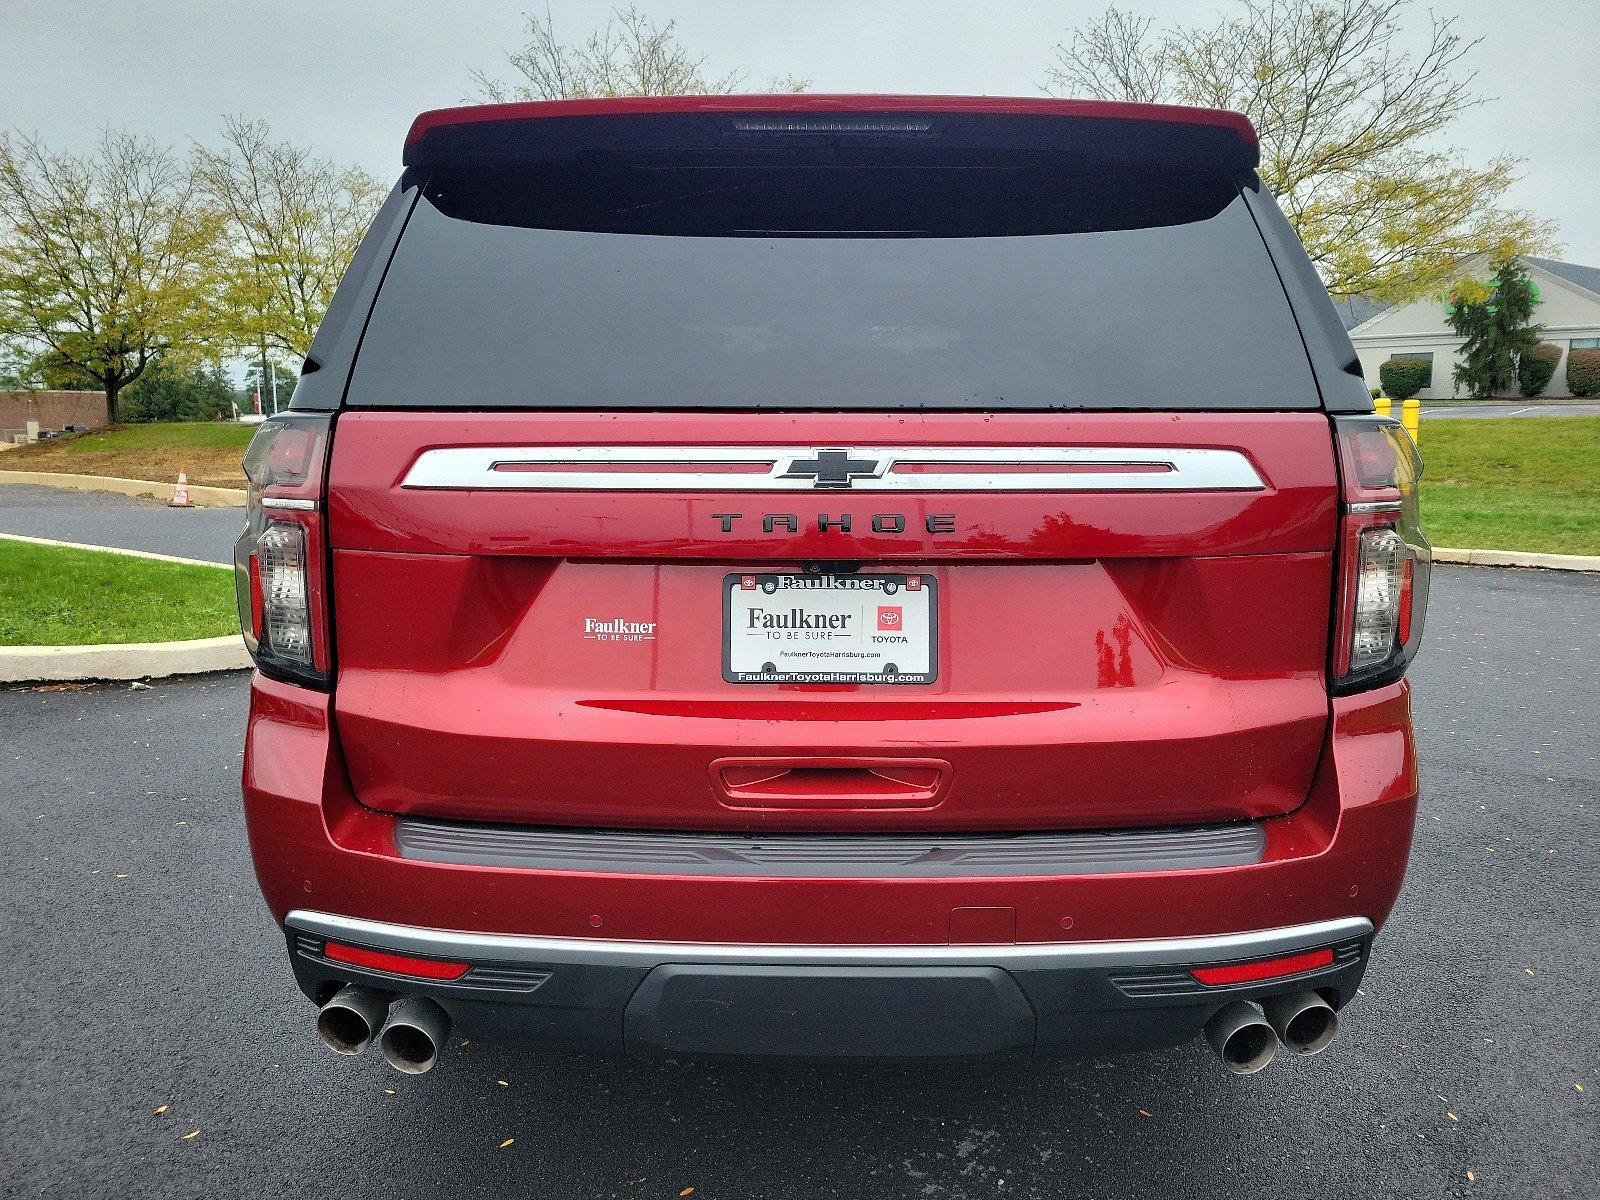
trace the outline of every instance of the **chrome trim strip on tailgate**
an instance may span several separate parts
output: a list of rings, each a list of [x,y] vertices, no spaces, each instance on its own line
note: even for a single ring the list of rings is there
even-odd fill
[[[1261,490],[1266,486],[1248,457],[1238,450],[1214,448],[1128,447],[876,447],[853,449],[757,446],[487,446],[432,448],[421,453],[400,484],[407,489],[561,491],[807,491],[830,488],[870,491],[955,492],[1198,491]]]
[[[933,835],[741,834],[535,828],[402,818],[395,823],[394,840],[400,855],[408,859],[507,869],[780,878],[868,878],[1064,876],[1213,869],[1257,864],[1264,857],[1265,835],[1255,822],[1183,828],[1038,834]]]
[[[458,932],[387,923],[296,909],[285,920],[289,927],[323,937],[378,949],[456,960],[649,967],[667,963],[917,966],[938,965],[994,965],[1017,969],[1130,967],[1268,957],[1321,947],[1372,933],[1372,923],[1364,917],[1347,917],[1289,927],[1205,936],[1133,940],[979,945],[832,945],[656,942]]]

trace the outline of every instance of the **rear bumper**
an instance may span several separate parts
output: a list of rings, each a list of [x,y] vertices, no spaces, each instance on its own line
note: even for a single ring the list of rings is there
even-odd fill
[[[345,935],[374,948],[405,949],[409,938],[466,937],[488,969],[543,954],[552,968],[544,982],[507,989],[388,980],[393,989],[435,995],[463,1026],[574,1049],[722,1047],[710,1013],[753,1053],[781,1052],[762,1039],[763,1023],[739,1014],[844,1010],[914,1013],[915,1019],[865,1023],[900,1031],[884,1044],[904,1053],[990,1053],[1078,1053],[1182,1042],[1228,999],[1286,990],[1285,984],[1164,994],[1155,983],[1132,995],[1112,978],[1127,966],[1095,960],[1108,944],[1128,948],[1134,959],[1202,948],[1213,961],[1243,940],[1358,918],[1369,932],[1338,936],[1357,945],[1310,983],[1341,1003],[1352,994],[1366,962],[1371,931],[1381,927],[1401,886],[1415,818],[1416,778],[1406,683],[1332,701],[1331,731],[1310,797],[1295,813],[1259,822],[1265,840],[1257,861],[1241,865],[1047,875],[1009,874],[788,875],[498,866],[407,857],[396,844],[397,818],[365,808],[352,795],[329,718],[328,696],[256,677],[244,766],[245,812],[257,873],[267,904],[290,936],[296,976],[311,997],[362,972],[326,960],[302,939],[333,936],[315,921],[355,921]],[[997,1032],[978,1042],[935,1018],[938,1013],[981,1013]],[[793,1030],[784,1045],[812,1045]],[[660,1008],[668,1017],[631,1018]]]
[[[1361,916],[1287,928],[1208,937],[1002,946],[726,945],[528,937],[433,930],[296,910],[286,920],[295,974],[305,993],[322,1000],[344,981],[432,997],[466,1030],[552,1049],[609,1052],[857,1057],[1083,1055],[1180,1044],[1194,1037],[1223,1002],[1311,988],[1341,1007],[1352,996],[1365,967],[1373,925]],[[1207,988],[1188,972],[1192,966],[1277,957],[1320,948],[1333,949],[1331,965],[1262,983]],[[411,979],[330,960],[322,951],[327,941],[472,965],[462,979],[447,983]]]

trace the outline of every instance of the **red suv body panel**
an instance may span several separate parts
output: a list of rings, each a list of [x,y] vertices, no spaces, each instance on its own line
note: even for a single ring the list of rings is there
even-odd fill
[[[672,829],[1084,829],[1255,819],[1291,812],[1306,800],[1328,722],[1325,674],[1337,493],[1326,419],[1317,414],[1084,414],[1074,417],[888,415],[480,414],[468,422],[430,414],[350,413],[341,419],[330,472],[330,518],[339,666],[334,712],[356,794],[373,809],[468,820]],[[1264,481],[1255,491],[1103,493],[596,493],[409,490],[401,482],[423,452],[453,446],[883,444],[942,446],[1093,446],[1241,448]],[[797,572],[813,560],[867,562],[875,572],[906,563],[937,581],[940,677],[929,687],[728,684],[720,675],[722,576],[757,565]],[[949,765],[950,787],[934,803],[912,806],[797,804],[758,810],[718,793],[711,764],[732,756],[845,756],[935,757]],[[598,617],[649,622],[651,640],[609,643],[584,638],[585,619]],[[816,532],[816,515],[867,526],[875,513],[905,514],[903,534]],[[803,533],[763,534],[761,514],[792,510]],[[949,514],[948,532],[927,533],[929,513]]]
[[[1227,869],[1052,878],[852,879],[777,879],[484,869],[400,858],[394,844],[395,817],[363,806],[350,791],[332,727],[328,697],[257,676],[253,683],[244,780],[246,818],[261,888],[278,921],[300,908],[420,927],[559,937],[696,943],[826,945],[950,944],[952,911],[978,906],[1014,909],[1016,943],[1063,943],[1175,937],[1270,928],[1360,914],[1377,927],[1386,919],[1403,879],[1415,815],[1417,782],[1407,683],[1335,700],[1318,777],[1306,804],[1293,814],[1265,821],[1266,851],[1260,864]]]

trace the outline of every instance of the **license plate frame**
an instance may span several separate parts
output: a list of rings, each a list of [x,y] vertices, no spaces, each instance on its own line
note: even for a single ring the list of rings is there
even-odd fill
[[[723,578],[722,670],[724,682],[739,684],[821,683],[826,684],[882,684],[898,686],[925,686],[937,682],[939,674],[938,584],[933,574],[913,572],[814,575],[796,572],[728,572]],[[835,610],[848,611],[853,600],[860,619],[860,639],[839,648],[844,653],[860,656],[873,637],[902,633],[908,648],[915,645],[914,634],[901,632],[919,626],[926,628],[926,670],[903,670],[893,652],[897,647],[888,644],[877,658],[883,665],[871,670],[750,670],[747,653],[739,655],[740,665],[736,668],[734,616],[737,597],[752,593],[771,596],[788,592],[796,602],[801,597],[828,594]],[[880,614],[873,610],[871,627],[867,625],[868,611],[889,598],[896,598],[899,611],[902,631],[883,629]],[[914,621],[906,622],[906,599],[917,596],[911,607],[922,606]],[[783,639],[795,642],[791,649],[817,651],[817,645],[805,646],[806,639]],[[763,661],[762,666],[781,667],[776,649],[773,658]],[[754,580],[754,588],[744,587],[746,580]],[[922,663],[912,655],[913,666]]]

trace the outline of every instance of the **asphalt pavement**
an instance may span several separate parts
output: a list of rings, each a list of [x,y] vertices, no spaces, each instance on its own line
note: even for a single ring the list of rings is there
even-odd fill
[[[143,551],[231,564],[232,546],[244,524],[243,508],[208,508],[172,509],[163,502],[114,494],[8,483],[0,485],[0,532]]]
[[[1479,403],[1457,404],[1424,402],[1419,411],[1423,418],[1469,419],[1502,418],[1600,416],[1600,404],[1567,403],[1555,404],[1507,404]]]
[[[0,952],[8,970],[0,995],[0,1196],[427,1198],[432,1196],[781,1198],[996,1197],[1594,1197],[1600,1157],[1600,736],[1600,578],[1485,568],[1439,568],[1415,681],[1425,795],[1407,887],[1334,1046],[1313,1059],[1282,1056],[1258,1077],[1231,1077],[1199,1046],[1119,1059],[970,1066],[765,1064],[583,1059],[535,1054],[491,1044],[452,1045],[441,1067],[422,1078],[393,1074],[375,1054],[337,1059],[321,1045],[251,876],[237,789],[246,696],[244,675],[78,691],[0,690]]]

